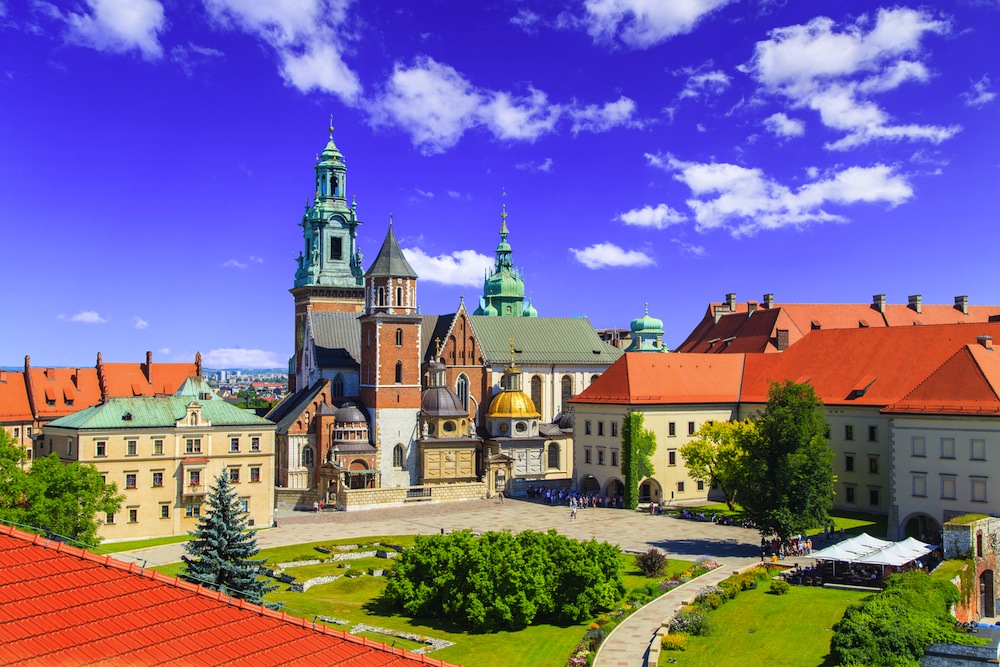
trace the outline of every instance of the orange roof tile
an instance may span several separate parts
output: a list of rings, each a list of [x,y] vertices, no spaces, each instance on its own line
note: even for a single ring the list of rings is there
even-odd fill
[[[970,344],[960,349],[898,402],[886,407],[883,412],[911,412],[945,414],[1000,415],[1000,350],[986,348],[979,344]]]
[[[27,371],[30,375],[30,387],[32,395],[32,402],[38,417],[47,420],[65,416],[100,403],[101,394],[96,368],[42,368],[32,367]]]
[[[102,363],[100,367],[104,374],[105,388],[109,397],[153,396],[158,393],[169,394],[175,393],[189,376],[197,375],[195,363],[153,363],[148,365],[144,363]],[[151,374],[147,379],[147,370]]]
[[[28,397],[24,374],[20,372],[0,371],[0,421],[31,421],[33,417]]]
[[[168,663],[186,665],[338,665],[364,667],[415,667],[422,665],[448,666],[444,662],[337,631],[223,595],[108,556],[100,556],[0,524],[0,663],[34,665],[102,663],[117,665],[147,665]]]

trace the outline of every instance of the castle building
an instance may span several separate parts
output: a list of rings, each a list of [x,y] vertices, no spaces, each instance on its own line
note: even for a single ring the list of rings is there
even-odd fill
[[[521,271],[512,265],[512,249],[507,240],[509,233],[506,222],[507,215],[504,203],[501,215],[500,242],[496,249],[495,265],[487,274],[484,280],[483,294],[474,315],[500,317],[537,317],[537,311],[525,297],[524,279]]]
[[[625,352],[638,352],[642,351],[663,352],[669,351],[664,345],[662,339],[664,334],[662,321],[656,318],[650,317],[647,303],[644,315],[632,321],[630,325],[630,344],[625,348]]]

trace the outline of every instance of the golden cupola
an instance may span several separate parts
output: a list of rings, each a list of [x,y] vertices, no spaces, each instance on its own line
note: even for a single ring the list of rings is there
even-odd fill
[[[522,375],[514,360],[513,340],[511,340],[511,363],[505,370],[501,379],[501,392],[492,399],[486,416],[491,434],[496,437],[537,437],[540,414],[530,397],[521,390]]]

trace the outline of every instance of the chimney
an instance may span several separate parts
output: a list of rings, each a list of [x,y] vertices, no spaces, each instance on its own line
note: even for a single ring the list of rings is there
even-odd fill
[[[786,329],[778,329],[776,332],[776,346],[778,351],[782,351],[786,350],[789,346],[789,331]]]
[[[0,369],[0,383],[6,383],[7,379],[6,377],[7,375],[7,371],[5,370]]]
[[[148,383],[152,384],[152,351],[146,351],[145,375]]]
[[[873,296],[873,302],[872,306],[878,313],[884,314],[886,306],[886,294],[878,294]]]
[[[202,377],[202,360],[200,352],[196,352],[195,362],[196,370],[196,376]]]
[[[774,297],[773,293],[768,293],[763,295],[763,306],[765,309],[769,309],[773,308],[774,301],[773,298]]]
[[[918,294],[919,295],[910,295],[908,298],[908,307],[913,310],[918,314],[921,314],[922,310],[922,296]]]
[[[747,303],[748,314],[752,314],[758,310],[758,302],[750,299]]]
[[[993,350],[992,337],[988,335],[977,336],[977,342],[987,350]]]
[[[968,315],[968,296],[956,296],[954,300],[955,300],[955,309],[959,310],[963,315]]]
[[[729,312],[736,312],[736,293],[726,293],[726,303],[729,309]]]
[[[29,355],[25,355],[24,360],[24,371],[26,376],[27,376],[30,369],[30,357]]]

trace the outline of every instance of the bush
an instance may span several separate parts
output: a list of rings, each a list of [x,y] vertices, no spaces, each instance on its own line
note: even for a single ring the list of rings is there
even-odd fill
[[[688,642],[688,636],[681,634],[668,634],[661,637],[661,648],[666,651],[683,651],[687,648]]]
[[[709,610],[715,610],[722,606],[726,600],[720,595],[714,593],[706,596],[701,600],[700,605]]]
[[[643,572],[645,576],[651,578],[660,576],[663,572],[666,566],[666,557],[660,551],[655,548],[651,548],[645,552],[634,556],[638,569]]]
[[[707,614],[703,609],[693,606],[685,606],[675,614],[674,618],[670,622],[669,629],[671,633],[683,633],[695,636],[702,636],[710,634],[711,628]]]
[[[788,582],[781,580],[775,580],[771,582],[769,590],[770,593],[776,595],[784,595],[790,592],[791,588],[790,584]]]

